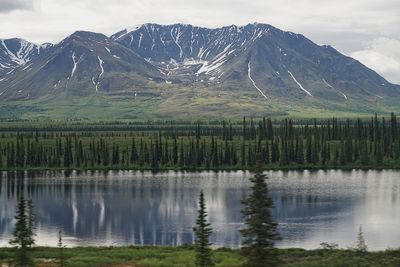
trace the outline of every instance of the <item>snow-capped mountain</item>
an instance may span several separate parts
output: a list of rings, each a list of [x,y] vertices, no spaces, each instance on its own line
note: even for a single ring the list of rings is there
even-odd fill
[[[242,26],[234,25],[215,29],[211,29],[182,24],[167,25],[149,24],[138,25],[121,31],[109,37],[102,34],[87,32],[76,32],[58,44],[37,46],[19,39],[0,41],[0,101],[7,103],[17,100],[25,101],[46,99],[46,105],[68,99],[69,103],[89,97],[100,97],[105,105],[121,108],[120,103],[126,103],[125,112],[139,111],[145,116],[175,116],[183,110],[186,115],[195,114],[199,115],[210,110],[219,116],[238,114],[238,115],[285,114],[302,110],[324,111],[329,110],[339,110],[345,113],[400,110],[400,86],[389,83],[382,77],[359,62],[340,53],[330,46],[316,44],[302,35],[280,30],[270,25],[254,23]]]
[[[372,97],[384,95],[399,95],[398,87],[394,87],[383,78],[357,61],[341,54],[330,46],[321,46],[317,45],[302,35],[280,30],[270,25],[254,23],[243,26],[234,25],[215,29],[210,29],[181,24],[169,25],[146,24],[127,29],[115,34],[111,38],[129,48],[153,64],[159,67],[163,74],[176,80],[190,77],[194,80],[221,84],[240,81],[253,89],[257,89],[263,98],[292,95],[294,97],[318,97],[346,101],[351,94],[358,93]]]
[[[32,43],[22,39],[15,38],[4,40],[0,39],[0,77],[12,71],[16,68],[24,65],[39,55],[48,48],[52,46],[51,44],[47,44],[39,45]]]
[[[149,61],[163,68],[166,74],[170,74],[189,69],[196,75],[205,74],[215,74],[215,76],[221,75],[226,64],[245,51],[250,49],[253,44],[261,37],[269,34],[271,27],[265,27],[254,24],[240,27],[234,25],[217,29],[210,29],[181,24],[170,25],[144,24],[120,32],[110,37],[128,47]],[[195,65],[196,68],[188,68]]]
[[[129,73],[128,78],[133,80],[129,87],[138,82],[134,79],[136,74],[140,77],[154,73],[158,74],[158,70],[131,50],[112,40],[105,35],[88,32],[78,31],[65,39],[58,44],[51,47],[44,53],[36,55],[32,61],[28,61],[24,66],[5,76],[8,81],[3,82],[2,90],[0,93],[3,97],[17,100],[26,99],[24,100],[33,99],[44,96],[55,96],[66,93],[71,96],[79,96],[88,95],[92,93],[112,91],[115,88],[126,90],[130,88],[124,85],[124,79],[119,77]]]

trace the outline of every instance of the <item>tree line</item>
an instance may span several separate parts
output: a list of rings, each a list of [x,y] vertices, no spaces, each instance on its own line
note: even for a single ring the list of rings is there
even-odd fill
[[[260,155],[260,160],[265,168],[396,168],[400,167],[400,134],[396,114],[391,114],[390,118],[374,116],[369,120],[340,120],[335,118],[327,120],[299,120],[285,119],[277,121],[266,118],[256,121],[245,117],[241,123],[222,122],[209,124],[188,124],[183,128],[166,127],[155,131],[136,130],[132,131],[72,131],[68,131],[0,132],[0,169],[6,170],[25,169],[146,169],[150,170],[177,169],[253,169],[256,164],[256,155]]]

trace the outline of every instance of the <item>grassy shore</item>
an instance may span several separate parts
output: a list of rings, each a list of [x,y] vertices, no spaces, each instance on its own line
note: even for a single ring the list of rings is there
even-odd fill
[[[66,261],[66,267],[145,267],[194,267],[194,250],[190,247],[179,247],[175,248],[171,247],[78,247],[64,249],[64,253]],[[374,252],[360,253],[350,250],[326,250],[278,249],[280,255],[282,267],[351,267],[355,266],[360,267],[400,267],[400,250],[390,250],[379,252]],[[212,255],[217,267],[241,267],[245,261],[240,250],[222,249],[216,249]],[[33,248],[30,253],[38,267],[47,267],[58,266],[59,249],[55,248],[39,247]],[[0,266],[5,266],[12,259],[15,254],[16,250],[11,248],[0,248]]]

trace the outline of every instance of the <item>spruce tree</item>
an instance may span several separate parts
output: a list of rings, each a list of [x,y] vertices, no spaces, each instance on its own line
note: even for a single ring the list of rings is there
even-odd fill
[[[136,145],[135,138],[132,139],[131,149],[130,162],[131,164],[136,162],[138,159],[138,155]]]
[[[33,237],[29,229],[29,224],[30,226],[29,219],[30,215],[28,215],[27,204],[24,198],[23,194],[21,194],[18,204],[18,208],[15,216],[16,222],[15,229],[13,234],[13,238],[9,242],[10,244],[17,247],[17,252],[14,259],[14,265],[18,267],[22,267],[33,266],[32,260],[28,254],[28,250],[34,242]]]
[[[376,164],[379,166],[377,167],[381,167],[381,165],[383,162],[383,154],[382,143],[383,142],[380,141],[376,142],[375,156]]]
[[[243,237],[243,249],[247,259],[247,266],[255,267],[276,266],[278,263],[278,256],[274,247],[274,241],[279,240],[280,237],[277,231],[277,223],[275,223],[272,217],[271,210],[274,207],[272,199],[269,197],[267,184],[266,182],[267,176],[263,174],[261,164],[258,160],[256,167],[254,177],[250,179],[251,183],[252,183],[250,195],[242,202],[244,205],[244,209],[242,210],[245,226],[246,227],[240,231]]]
[[[35,245],[35,238],[34,240],[35,234],[35,219],[34,208],[32,200],[28,200],[30,201],[27,201],[27,244],[29,248],[30,248]]]
[[[13,235],[13,239],[11,239],[9,243],[18,247],[23,248],[27,248],[28,246],[28,241],[27,237],[28,231],[28,222],[26,210],[27,210],[26,206],[26,202],[23,195],[21,194],[18,204],[18,207],[17,212],[15,217],[16,221],[15,229]]]
[[[365,241],[362,229],[362,227],[360,224],[358,235],[357,233],[357,238],[356,251],[360,253],[364,253],[367,252],[368,249]]]
[[[172,157],[172,161],[175,167],[178,163],[178,149],[177,140],[178,139],[174,138],[173,143]]]
[[[199,207],[197,220],[196,225],[193,229],[195,236],[196,258],[196,263],[195,261],[196,266],[200,267],[204,267],[215,266],[211,258],[211,243],[209,242],[209,238],[212,233],[211,225],[207,221],[207,217],[206,206],[203,192],[201,190],[199,198]]]
[[[368,147],[366,141],[362,141],[362,143],[360,145],[360,161],[362,165],[367,166],[369,164],[369,160]]]

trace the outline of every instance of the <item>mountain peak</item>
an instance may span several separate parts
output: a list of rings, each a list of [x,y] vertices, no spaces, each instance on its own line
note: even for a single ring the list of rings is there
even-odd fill
[[[373,111],[384,100],[400,99],[400,87],[386,82],[381,76],[356,61],[340,53],[330,46],[319,46],[300,34],[284,31],[267,24],[254,22],[244,25],[231,25],[218,28],[208,28],[179,23],[168,25],[149,23],[129,27],[109,37],[102,34],[85,31],[77,31],[49,50],[50,45],[34,46],[26,51],[44,51],[43,55],[24,56],[22,47],[32,47],[27,43],[19,40],[7,41],[0,41],[0,74],[0,99],[17,100],[68,94],[72,97],[91,96],[99,94],[110,100],[118,98],[131,101],[128,105],[144,106],[157,104],[153,108],[163,109],[179,102],[186,107],[198,106],[200,111],[210,105],[211,109],[218,110],[228,103],[237,103],[230,107],[248,107],[258,111],[288,103],[293,107],[313,107],[317,109],[337,109],[350,111],[366,105]]]
[[[14,71],[14,69],[27,63],[34,58],[40,55],[46,48],[41,45],[35,44],[20,38],[13,38],[9,39],[0,39],[0,77],[5,74],[9,74]]]
[[[68,37],[65,39],[71,38],[88,39],[96,39],[105,40],[109,38],[105,35],[104,34],[87,31],[76,31]]]
[[[131,32],[137,30],[143,26],[144,25],[146,24],[138,24],[133,26],[132,26],[125,29],[126,32]]]

